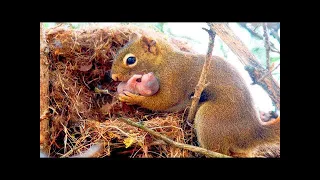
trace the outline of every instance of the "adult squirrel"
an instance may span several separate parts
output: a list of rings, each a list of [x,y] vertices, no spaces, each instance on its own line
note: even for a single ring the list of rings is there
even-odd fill
[[[235,157],[251,157],[254,148],[265,143],[272,143],[280,140],[280,118],[266,122],[262,122],[259,118],[259,114],[255,107],[250,93],[243,79],[234,67],[220,57],[213,56],[211,65],[207,77],[209,84],[204,91],[207,100],[199,103],[195,118],[195,128],[198,141],[201,147]],[[141,96],[129,92],[125,92],[119,95],[119,100],[131,104],[135,104],[151,110],[169,112],[180,111],[191,105],[191,97],[198,82],[205,60],[205,55],[195,54],[181,51],[162,38],[157,36],[151,38],[144,35],[133,33],[130,37],[128,42],[123,48],[119,50],[114,60],[111,71],[111,76],[114,81],[127,81],[135,74],[144,74],[152,71],[159,81],[160,85],[159,91],[155,94],[151,96]]]

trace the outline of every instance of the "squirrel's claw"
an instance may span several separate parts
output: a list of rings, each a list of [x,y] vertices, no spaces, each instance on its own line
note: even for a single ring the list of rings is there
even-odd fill
[[[121,102],[125,102],[126,104],[130,105],[141,104],[139,103],[143,101],[145,97],[143,96],[137,95],[127,91],[122,92],[124,93],[119,94],[119,99]]]

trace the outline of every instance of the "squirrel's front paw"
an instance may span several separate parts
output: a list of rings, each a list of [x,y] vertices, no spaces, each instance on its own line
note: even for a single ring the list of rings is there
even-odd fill
[[[142,96],[131,93],[127,91],[122,92],[124,93],[119,94],[119,100],[122,102],[124,102],[129,105],[135,105],[135,104],[139,105],[145,98],[145,96]]]

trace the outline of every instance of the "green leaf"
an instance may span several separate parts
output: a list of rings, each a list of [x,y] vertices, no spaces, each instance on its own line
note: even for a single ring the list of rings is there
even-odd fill
[[[44,28],[48,28],[49,26],[49,24],[47,23],[43,23],[44,27]]]
[[[224,48],[223,43],[220,44],[220,49],[222,52],[225,58],[227,59],[227,53],[225,49]]]
[[[275,63],[274,62],[280,61],[280,57],[271,57],[270,60],[271,63]]]
[[[266,66],[266,52],[264,48],[260,47],[254,47],[256,48],[252,48],[252,50],[251,50],[254,55],[256,56],[260,63],[264,66]]]
[[[254,53],[259,54],[263,52],[265,50],[263,48],[257,47],[255,48],[253,48],[252,51]]]

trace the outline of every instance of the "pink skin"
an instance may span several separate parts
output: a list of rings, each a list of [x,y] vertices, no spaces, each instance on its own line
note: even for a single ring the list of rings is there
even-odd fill
[[[266,113],[267,112],[259,111],[260,117],[261,120],[265,122],[266,122],[272,119],[277,118],[278,115],[274,115],[273,111],[272,113],[271,111]]]
[[[150,73],[142,75],[135,74],[126,82],[122,82],[118,85],[117,90],[118,94],[124,93],[122,92],[124,91],[128,91],[134,94],[137,94],[143,96],[151,96],[158,92],[159,88],[159,82],[152,72],[150,72]]]

